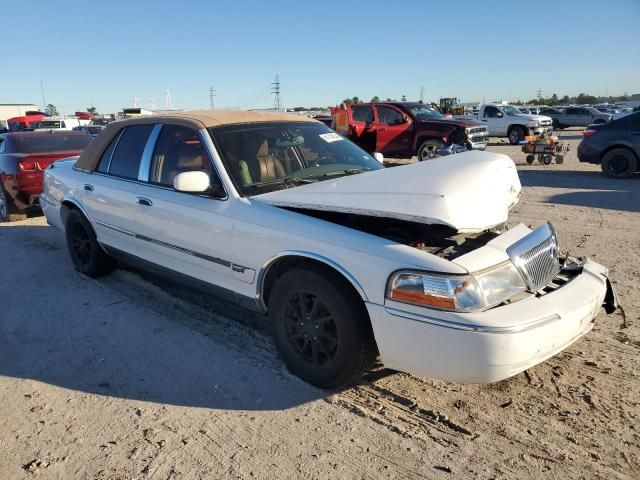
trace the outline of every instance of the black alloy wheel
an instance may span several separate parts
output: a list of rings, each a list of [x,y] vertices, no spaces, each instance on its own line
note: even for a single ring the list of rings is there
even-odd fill
[[[81,273],[91,277],[97,277],[111,272],[115,266],[115,261],[102,248],[98,242],[95,234],[91,225],[85,217],[77,209],[71,209],[67,215],[65,233],[66,233],[67,245],[69,254],[76,270]]]
[[[296,267],[283,273],[275,282],[268,299],[268,318],[274,343],[288,369],[302,379],[320,388],[340,388],[356,381],[371,367],[377,355],[377,348],[367,311],[362,300],[343,277],[327,269],[311,265]]]
[[[323,300],[311,292],[301,290],[296,292],[292,292],[286,303],[287,307],[285,311],[286,331],[287,339],[291,346],[304,361],[315,366],[323,366],[334,360],[340,344],[337,328],[333,314]]]
[[[624,148],[616,148],[606,153],[602,159],[601,167],[604,174],[612,178],[627,178],[633,175],[638,169],[638,162],[633,152]]]

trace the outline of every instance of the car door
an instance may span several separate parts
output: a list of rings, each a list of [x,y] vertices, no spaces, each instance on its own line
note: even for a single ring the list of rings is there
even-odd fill
[[[152,124],[146,125],[131,125],[121,130],[102,154],[96,173],[85,175],[83,184],[78,187],[78,194],[92,222],[99,241],[104,244],[116,249],[133,254],[136,249],[133,214],[139,187],[138,178],[142,156],[153,128]]]
[[[567,126],[580,126],[584,125],[584,119],[581,118],[580,108],[573,107],[565,109],[565,115],[566,121],[561,123]]]
[[[375,115],[374,128],[376,140],[376,147],[375,151],[385,154],[394,155],[410,152],[413,123],[400,110],[388,105],[377,105],[375,108]]]
[[[373,124],[374,120],[374,113],[372,105],[358,105],[350,107],[349,112],[350,139],[359,146],[370,153],[375,151],[376,146],[374,128]]]
[[[501,136],[506,135],[506,129],[504,125],[505,122],[504,115],[498,108],[494,106],[489,105],[484,107],[483,114],[481,121],[488,124],[489,135]]]
[[[153,149],[148,150],[149,155],[144,160],[141,181],[136,197],[134,216],[138,255],[145,260],[196,279],[221,287],[220,294],[234,300],[234,279],[250,283],[254,281],[255,271],[234,265],[232,257],[233,231],[233,221],[229,213],[229,204],[200,132],[183,126],[166,124],[161,126]],[[187,171],[204,171],[210,176],[216,195],[178,192],[173,187],[173,181],[176,175]]]

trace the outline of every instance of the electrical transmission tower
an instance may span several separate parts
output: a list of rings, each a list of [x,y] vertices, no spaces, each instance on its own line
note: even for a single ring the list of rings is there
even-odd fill
[[[209,91],[210,107],[211,110],[214,110],[214,98],[216,95],[216,90],[212,88],[214,87],[209,87]]]
[[[282,107],[282,103],[280,85],[279,75],[276,75],[275,80],[272,84],[272,92],[275,96],[274,101],[274,107],[276,110],[280,110],[284,107]]]
[[[166,89],[164,93],[165,99],[165,109],[168,110],[173,110],[172,106],[170,90]]]

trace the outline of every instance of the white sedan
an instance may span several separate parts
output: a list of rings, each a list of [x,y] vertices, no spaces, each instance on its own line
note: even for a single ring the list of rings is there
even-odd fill
[[[310,383],[328,389],[354,382],[379,357],[386,367],[455,382],[481,383],[498,381],[522,371],[558,353],[590,330],[602,305],[610,313],[618,306],[604,267],[594,262],[561,257],[553,228],[548,223],[532,230],[521,224],[508,230],[504,227],[510,209],[518,200],[521,187],[514,163],[505,155],[474,151],[386,170],[376,159],[317,121],[287,114],[206,111],[144,117],[112,123],[76,158],[56,162],[46,170],[40,201],[49,223],[65,232],[70,256],[77,271],[93,277],[111,272],[117,259],[147,268],[264,314],[279,352],[290,370]]]

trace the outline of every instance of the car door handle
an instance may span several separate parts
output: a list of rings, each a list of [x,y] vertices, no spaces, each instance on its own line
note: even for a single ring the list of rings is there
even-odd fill
[[[89,184],[85,184],[84,186],[84,190],[89,191],[94,191],[94,186]]]
[[[487,123],[487,120],[486,119],[484,119],[480,121]]]
[[[147,206],[151,206],[153,205],[152,201],[146,198],[141,197],[137,197],[137,203],[141,205]]]

